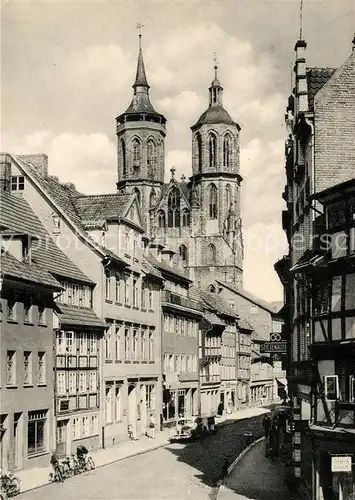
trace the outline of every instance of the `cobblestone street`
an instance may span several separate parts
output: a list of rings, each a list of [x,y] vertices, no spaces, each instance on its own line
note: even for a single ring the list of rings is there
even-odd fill
[[[120,499],[155,499],[204,500],[209,498],[213,495],[214,487],[222,469],[224,452],[228,457],[230,464],[244,447],[244,439],[243,435],[246,430],[251,430],[256,437],[261,435],[261,416],[250,419],[239,421],[220,427],[216,435],[207,438],[203,441],[185,445],[181,444],[174,444],[164,448],[118,462],[83,475],[66,480],[64,484],[53,484],[34,490],[26,492],[19,496],[19,500],[37,500],[49,498],[53,500]]]

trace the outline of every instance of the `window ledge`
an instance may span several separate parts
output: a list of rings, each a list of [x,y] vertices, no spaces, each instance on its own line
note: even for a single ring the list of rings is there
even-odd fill
[[[38,383],[37,386],[40,387],[46,387],[47,385],[47,383],[45,382],[41,383]]]
[[[34,323],[30,321],[24,321],[24,323],[22,324],[29,326],[34,326]]]
[[[150,312],[154,312],[154,309],[149,308],[151,309],[147,310]]]
[[[112,304],[113,304],[113,301],[111,299],[107,299],[106,297],[105,302],[105,303]]]
[[[8,324],[9,323],[18,324],[18,320],[12,319],[7,319]]]
[[[127,304],[126,304],[123,306],[130,309],[131,307],[131,305]]]
[[[115,305],[118,306],[122,306],[122,303],[117,301],[115,301]]]
[[[105,359],[105,363],[109,364],[114,362],[113,361],[112,359],[111,359]]]
[[[47,327],[48,325],[44,323],[39,323],[38,326],[44,328],[42,327]]]
[[[115,363],[119,364],[122,363],[122,360],[117,360],[116,358]]]
[[[124,253],[124,257],[131,259],[131,255],[130,255],[126,253]]]
[[[143,360],[145,361],[141,361],[142,364],[147,364],[147,361]]]
[[[137,306],[133,306],[134,311],[135,310],[139,310],[139,307]]]
[[[9,389],[17,389],[18,387],[18,385],[16,384],[6,384],[6,388]]]
[[[125,360],[124,363],[127,364],[131,364],[131,361],[127,360]]]
[[[141,310],[142,312],[146,312],[148,310],[142,307]]]
[[[44,451],[33,453],[28,453],[28,457],[29,459],[34,458],[45,455],[49,453],[49,451],[45,450]]]
[[[149,361],[149,364],[154,364],[156,362],[154,361]]]
[[[33,388],[34,387],[32,383],[28,383],[30,384],[23,384],[23,387],[26,388]]]

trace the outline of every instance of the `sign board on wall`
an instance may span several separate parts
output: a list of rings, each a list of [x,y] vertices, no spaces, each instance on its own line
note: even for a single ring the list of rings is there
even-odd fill
[[[287,342],[283,341],[277,341],[273,342],[264,342],[264,343],[260,345],[260,353],[287,353]]]
[[[352,472],[352,456],[332,456],[331,459],[331,471],[334,472]]]

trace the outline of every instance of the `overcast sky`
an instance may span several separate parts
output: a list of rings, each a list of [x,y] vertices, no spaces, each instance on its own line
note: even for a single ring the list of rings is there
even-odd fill
[[[115,191],[116,174],[115,117],[127,108],[131,100],[138,46],[136,22],[144,23],[142,44],[153,106],[168,119],[166,147],[166,179],[172,165],[176,166],[178,176],[191,174],[191,126],[208,105],[208,88],[213,78],[213,52],[217,54],[220,68],[219,76],[224,89],[224,105],[241,127],[241,168],[244,179],[242,204],[245,246],[244,287],[267,300],[281,300],[282,289],[272,264],[287,252],[285,238],[281,228],[282,194],[284,183],[284,112],[291,85],[291,75],[294,62],[294,45],[299,36],[299,1],[220,0],[212,1],[117,1],[2,2],[2,150],[14,153],[46,152],[49,156],[50,172],[64,182],[74,182],[78,190],[87,193]],[[303,33],[307,44],[307,66],[338,67],[349,56],[355,28],[355,0],[303,0]]]

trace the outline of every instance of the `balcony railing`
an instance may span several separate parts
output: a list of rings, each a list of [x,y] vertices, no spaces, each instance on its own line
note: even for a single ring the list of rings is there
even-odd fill
[[[200,378],[201,383],[217,383],[221,381],[220,375],[201,375]]]
[[[168,290],[164,290],[163,292],[162,301],[165,302],[172,304],[181,306],[187,308],[197,310],[202,312],[203,310],[203,305],[198,302],[194,300],[169,291]]]

